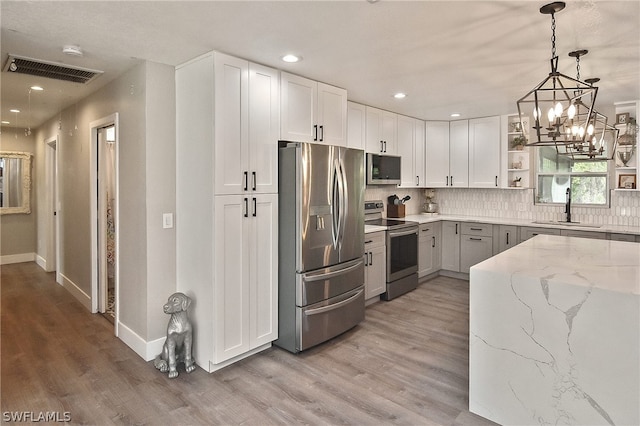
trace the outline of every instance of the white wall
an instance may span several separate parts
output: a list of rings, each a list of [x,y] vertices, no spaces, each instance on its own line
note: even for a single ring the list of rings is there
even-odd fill
[[[164,299],[175,290],[175,229],[163,230],[160,212],[175,212],[175,108],[174,67],[152,63],[141,63],[100,90],[65,110],[39,128],[36,136],[38,157],[44,158],[45,140],[58,135],[59,182],[61,206],[59,217],[61,224],[61,269],[65,282],[76,287],[81,292],[91,295],[90,172],[90,122],[119,113],[119,219],[117,231],[120,239],[119,251],[119,302],[121,330],[126,332],[123,339],[145,358],[144,346],[165,334],[167,318],[157,300]],[[38,186],[45,187],[44,160],[38,163]],[[45,229],[44,216],[38,215],[38,230]],[[39,205],[44,206],[45,191],[39,191]],[[38,254],[45,255],[44,243],[38,245]]]

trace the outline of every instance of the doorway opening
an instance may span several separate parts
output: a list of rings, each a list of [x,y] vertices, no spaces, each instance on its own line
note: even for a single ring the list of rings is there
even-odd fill
[[[118,203],[118,131],[117,114],[101,120],[91,123],[92,171],[91,185],[92,217],[92,311],[103,315],[114,324],[115,333],[117,336],[118,314]]]
[[[47,200],[45,209],[47,217],[46,225],[46,242],[44,264],[42,266],[45,271],[50,272],[56,271],[56,282],[61,285],[60,257],[61,251],[59,245],[59,213],[60,208],[58,198],[59,191],[58,188],[58,138],[55,136],[44,141],[46,145],[45,151]]]

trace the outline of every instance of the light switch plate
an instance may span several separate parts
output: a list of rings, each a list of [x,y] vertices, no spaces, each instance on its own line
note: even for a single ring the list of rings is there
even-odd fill
[[[163,216],[163,227],[164,229],[168,229],[173,228],[173,213],[164,213]]]

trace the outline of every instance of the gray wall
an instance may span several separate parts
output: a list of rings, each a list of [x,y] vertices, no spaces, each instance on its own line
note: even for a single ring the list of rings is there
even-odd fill
[[[66,109],[39,128],[37,136],[37,155],[44,157],[45,140],[58,135],[59,180],[61,207],[60,211],[61,273],[87,294],[91,294],[91,260],[90,137],[90,122],[119,113],[119,214],[118,232],[120,240],[119,257],[120,322],[143,339],[149,341],[163,337],[167,321],[158,300],[164,299],[175,290],[175,229],[162,229],[162,212],[175,212],[175,100],[174,67],[146,62],[135,67],[121,77],[73,106]],[[39,176],[44,176],[44,160],[38,163]],[[38,245],[38,254],[45,254],[44,242]],[[44,229],[44,218],[39,218],[38,229]],[[46,182],[41,178],[37,183],[44,186]]]
[[[36,178],[35,155],[32,159],[31,214],[12,214],[0,216],[0,256],[25,254],[35,254],[37,233],[36,235],[37,205],[34,182]],[[23,127],[17,128],[9,126],[2,128],[2,133],[0,136],[0,151],[17,151],[35,153],[35,132],[30,136],[25,136]]]

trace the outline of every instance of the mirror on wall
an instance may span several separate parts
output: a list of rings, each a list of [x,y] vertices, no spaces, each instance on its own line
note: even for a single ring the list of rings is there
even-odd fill
[[[16,152],[0,151],[0,215],[7,214],[30,214],[31,163],[32,154],[27,152]]]

